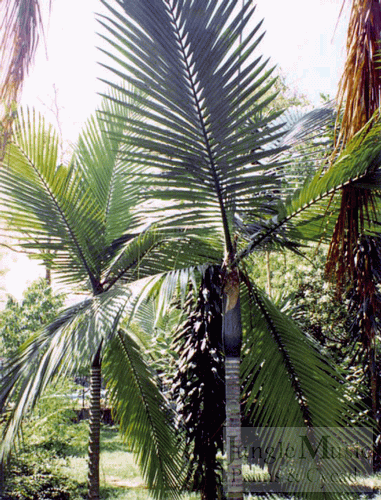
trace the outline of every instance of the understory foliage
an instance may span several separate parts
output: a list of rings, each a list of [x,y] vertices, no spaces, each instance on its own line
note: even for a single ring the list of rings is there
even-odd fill
[[[189,463],[187,474],[187,483],[191,488],[201,492],[202,499],[209,499],[222,490],[222,467],[217,457],[218,452],[223,453],[223,427],[225,420],[225,379],[224,360],[221,331],[222,327],[222,279],[220,266],[210,266],[205,270],[196,300],[191,290],[190,296],[184,308],[185,321],[180,326],[174,338],[172,348],[177,358],[175,374],[172,380],[166,382],[172,386],[171,395],[176,405],[180,420],[179,425],[181,432],[185,433]]]
[[[75,390],[75,384],[66,380],[57,383],[48,390],[27,420],[23,428],[22,439],[7,463],[5,471],[5,480],[3,496],[4,500],[83,500],[86,490],[86,486],[71,479],[62,471],[62,466],[66,464],[67,457],[76,453],[78,443],[87,438],[88,430],[86,422],[75,423],[75,414],[72,409],[72,400],[67,396]]]
[[[61,468],[50,452],[42,450],[36,451],[35,447],[26,447],[18,454],[17,458],[12,457],[9,464],[4,494],[1,498],[4,500],[83,500],[85,491],[84,485],[80,485],[76,482],[68,478],[61,470]]]
[[[347,342],[350,323],[350,315],[348,311],[349,300],[337,295],[334,285],[326,277],[324,268],[327,252],[326,246],[322,246],[318,249],[314,248],[301,248],[300,250],[304,257],[291,251],[275,252],[269,252],[268,256],[262,253],[256,254],[253,262],[248,265],[251,277],[255,279],[259,286],[268,292],[268,283],[270,283],[271,298],[280,306],[282,310],[293,318],[304,332],[317,340],[325,352],[332,354],[336,351],[340,351],[341,344]],[[337,361],[341,359],[339,354]]]

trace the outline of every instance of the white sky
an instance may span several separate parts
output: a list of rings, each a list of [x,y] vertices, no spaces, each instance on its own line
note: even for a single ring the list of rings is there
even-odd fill
[[[103,57],[95,47],[102,43],[96,32],[101,29],[94,13],[106,13],[99,0],[53,0],[50,21],[47,16],[49,0],[41,0],[46,29],[46,44],[40,43],[33,68],[24,86],[22,104],[35,107],[44,113],[51,122],[55,124],[57,109],[64,142],[74,142],[84,122],[94,110],[100,99],[96,94],[104,88],[98,77],[102,75],[102,68],[96,63]],[[351,2],[347,5],[335,35],[335,29],[343,0],[258,0],[254,23],[264,18],[263,29],[267,33],[257,52],[271,58],[271,64],[279,66],[285,76],[290,87],[305,95],[313,104],[318,105],[320,92],[335,96],[345,54],[345,35],[347,24],[347,11]],[[3,288],[19,299],[23,290],[37,274],[35,264],[26,259],[18,260],[15,266],[15,255],[6,255],[0,262],[0,269],[12,269],[0,278],[0,303]]]

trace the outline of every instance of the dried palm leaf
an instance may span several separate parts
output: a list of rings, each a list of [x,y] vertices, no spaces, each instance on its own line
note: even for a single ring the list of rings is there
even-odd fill
[[[379,0],[353,0],[347,36],[347,57],[342,77],[339,83],[337,98],[339,108],[342,112],[337,119],[337,132],[333,157],[364,127],[373,125],[371,119],[380,107],[381,69],[378,61],[381,33],[381,5]],[[339,293],[343,288],[344,283],[351,283],[354,278],[354,255],[360,236],[364,229],[364,221],[369,220],[369,214],[374,208],[374,196],[370,190],[357,189],[350,185],[342,189],[342,196],[341,209],[331,242],[327,265],[327,274],[336,280]]]
[[[381,28],[381,5],[379,0],[353,0],[347,36],[347,57],[339,86],[337,97],[339,108],[344,108],[336,144],[345,144],[368,122],[380,105],[381,70],[377,54],[380,48]]]
[[[25,78],[32,63],[39,39],[39,34],[42,30],[42,23],[39,0],[3,0],[0,4],[0,14],[1,18],[0,27],[0,98],[3,108],[0,112],[1,127],[0,150],[0,155],[10,134],[12,119],[12,104],[17,101]]]

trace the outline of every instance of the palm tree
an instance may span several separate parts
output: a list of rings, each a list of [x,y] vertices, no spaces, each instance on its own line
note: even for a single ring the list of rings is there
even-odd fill
[[[57,319],[28,341],[5,366],[0,384],[0,407],[4,408],[12,401],[0,448],[0,462],[4,462],[11,450],[23,419],[36,403],[46,387],[55,377],[76,372],[80,366],[91,367],[92,385],[89,456],[89,499],[99,499],[99,451],[101,367],[104,363],[104,376],[112,388],[112,400],[119,416],[121,429],[139,454],[139,460],[148,484],[159,496],[176,487],[181,476],[181,462],[171,419],[171,413],[139,346],[122,327],[121,321],[130,295],[128,284],[156,273],[157,266],[165,270],[173,268],[173,260],[166,250],[167,242],[183,241],[177,247],[180,266],[182,247],[190,245],[179,235],[164,238],[155,230],[141,229],[141,222],[132,209],[139,201],[139,185],[128,182],[135,168],[122,160],[121,155],[129,146],[124,142],[120,152],[117,140],[124,126],[123,120],[104,122],[103,114],[99,113],[88,122],[69,166],[58,165],[58,138],[53,129],[31,111],[19,112],[15,133],[8,145],[0,173],[1,213],[20,246],[43,260],[48,259],[51,270],[72,292],[86,293],[85,298],[62,312]],[[101,113],[116,113],[115,105],[105,102]],[[127,108],[118,108],[118,113],[126,117]]]
[[[117,10],[109,6],[110,15],[100,20],[108,33],[104,38],[110,42],[110,70],[141,92],[136,105],[132,106],[137,116],[125,119],[134,147],[125,152],[124,159],[148,168],[141,182],[145,185],[147,198],[156,200],[151,212],[161,230],[184,231],[192,238],[201,236],[201,245],[214,241],[219,255],[209,256],[209,265],[217,266],[223,302],[223,322],[221,339],[224,343],[226,386],[226,440],[229,457],[227,492],[229,498],[242,499],[243,491],[240,457],[240,374],[249,384],[249,406],[257,400],[251,419],[261,426],[343,426],[348,416],[335,392],[342,387],[314,345],[251,283],[245,268],[245,258],[271,241],[280,246],[295,246],[295,242],[318,240],[333,233],[332,218],[322,222],[328,206],[331,214],[338,214],[337,194],[344,185],[355,186],[379,166],[380,145],[377,138],[379,123],[370,131],[366,130],[355,136],[328,172],[321,171],[302,189],[296,192],[284,174],[280,126],[275,123],[276,113],[264,113],[271,105],[272,70],[256,54],[260,25],[250,26],[253,10],[249,1],[238,11],[236,1],[206,2],[202,0],[119,0]],[[110,82],[112,86],[129,97],[130,91]],[[204,493],[204,498],[215,498],[213,493]],[[248,35],[241,35],[246,27]]]

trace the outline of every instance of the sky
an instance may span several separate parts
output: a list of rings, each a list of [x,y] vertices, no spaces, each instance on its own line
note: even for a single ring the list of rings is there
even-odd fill
[[[33,66],[24,86],[21,103],[38,109],[55,125],[59,127],[66,147],[75,141],[82,126],[100,101],[99,93],[106,88],[99,78],[109,76],[98,63],[105,58],[97,48],[104,43],[98,34],[102,29],[95,15],[108,13],[99,0],[53,0],[49,16],[49,0],[41,0],[46,35],[40,42]],[[263,20],[261,30],[266,32],[263,40],[259,46],[258,53],[270,59],[270,64],[278,67],[284,76],[291,91],[304,95],[316,107],[319,103],[321,93],[335,96],[345,57],[345,38],[348,21],[349,1],[337,26],[343,0],[258,0],[253,22],[258,23]],[[39,274],[45,274],[35,263],[18,255],[7,253],[0,261],[0,270],[8,271],[0,277],[0,304],[2,289],[20,299],[25,288]],[[240,4],[246,0],[236,0]]]

